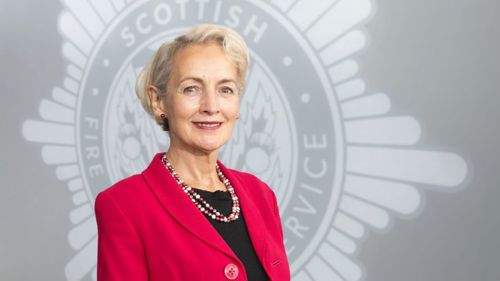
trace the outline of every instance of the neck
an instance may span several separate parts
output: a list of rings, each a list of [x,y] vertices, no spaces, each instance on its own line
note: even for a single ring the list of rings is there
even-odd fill
[[[208,191],[225,190],[224,186],[220,181],[215,168],[218,153],[217,151],[205,154],[194,154],[190,152],[170,146],[166,153],[167,157],[180,178],[187,184],[192,187]]]

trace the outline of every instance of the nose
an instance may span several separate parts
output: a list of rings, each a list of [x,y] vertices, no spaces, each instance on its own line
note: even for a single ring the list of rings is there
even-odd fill
[[[214,90],[208,90],[204,92],[201,99],[200,110],[201,112],[209,115],[213,115],[219,113],[220,109],[219,108],[218,100],[216,91]]]

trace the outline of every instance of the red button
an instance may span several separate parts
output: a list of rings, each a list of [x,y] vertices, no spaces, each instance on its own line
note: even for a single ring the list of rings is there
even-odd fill
[[[225,275],[229,280],[233,280],[236,279],[239,273],[238,267],[234,264],[231,263],[227,264],[224,270]]]

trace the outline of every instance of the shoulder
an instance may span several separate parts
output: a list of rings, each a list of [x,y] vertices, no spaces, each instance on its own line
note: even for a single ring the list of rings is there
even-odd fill
[[[143,193],[147,190],[145,181],[141,174],[135,174],[119,181],[109,187],[98,193],[98,194],[95,200],[95,205],[96,207],[103,204],[109,204],[109,201],[113,201],[114,204],[119,205],[127,205],[136,201],[140,198]]]
[[[137,190],[141,188],[141,186],[145,184],[145,182],[141,174],[136,174],[131,176],[130,176],[119,181],[107,188],[100,192],[101,193],[107,193],[108,195],[112,195],[132,192],[136,192]]]
[[[241,180],[256,181],[254,182],[264,183],[264,182],[254,175],[249,173],[236,170],[235,169],[227,168],[227,171],[232,175],[236,177]]]
[[[264,182],[254,175],[249,173],[236,170],[232,169],[227,169],[230,175],[245,183],[245,184],[249,183],[254,184],[262,188],[269,189],[270,189],[268,185]]]
[[[259,192],[251,192],[251,194],[259,194],[263,195],[266,199],[271,200],[275,196],[274,191],[270,188],[268,184],[263,181],[256,176],[250,173],[240,171],[232,169],[227,169],[228,173],[235,178],[244,185],[246,189],[251,189]]]

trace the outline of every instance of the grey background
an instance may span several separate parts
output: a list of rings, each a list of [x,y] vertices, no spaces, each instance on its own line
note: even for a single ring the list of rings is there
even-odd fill
[[[437,192],[429,187],[424,187],[425,206],[419,215],[409,220],[398,220],[390,231],[381,234],[371,232],[367,239],[361,243],[357,259],[363,263],[369,280],[500,280],[500,244],[497,237],[500,230],[500,197],[499,180],[500,154],[497,146],[500,142],[500,96],[498,92],[500,78],[500,3],[496,1],[456,1],[446,0],[427,2],[413,1],[377,1],[374,15],[365,26],[371,44],[356,58],[360,65],[360,75],[372,92],[383,91],[389,95],[395,112],[410,114],[418,119],[423,129],[422,146],[449,148],[466,158],[471,178],[464,190],[455,193]],[[0,66],[2,157],[0,173],[3,181],[0,198],[0,280],[64,280],[64,265],[74,254],[67,242],[67,232],[71,225],[68,214],[72,206],[66,186],[55,178],[53,168],[44,164],[41,158],[39,145],[25,141],[21,134],[22,121],[39,118],[38,106],[41,99],[49,96],[53,86],[61,83],[65,66],[61,53],[61,37],[58,32],[56,22],[62,7],[58,1],[0,1]]]

